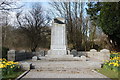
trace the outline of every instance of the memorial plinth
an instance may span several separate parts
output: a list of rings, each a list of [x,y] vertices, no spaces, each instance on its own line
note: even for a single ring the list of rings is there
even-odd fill
[[[73,60],[73,55],[67,55],[67,45],[66,32],[65,19],[63,18],[55,18],[52,24],[51,31],[51,41],[50,50],[49,50],[47,55],[46,56],[47,58],[45,59],[54,60]],[[75,59],[76,61],[76,58]]]
[[[64,19],[62,18],[57,18],[57,20],[61,21],[61,23],[56,21],[55,22],[55,18],[54,20],[51,34],[51,48],[50,46],[51,52],[51,56],[52,54],[55,55],[66,55],[67,51],[66,46],[67,46],[66,39],[66,30],[64,22]]]
[[[62,18],[57,18],[55,19],[54,20],[52,24],[53,24],[53,25],[51,29],[51,43],[50,50],[48,54],[49,56],[54,57],[59,57],[67,54],[67,47],[66,34],[65,20]]]

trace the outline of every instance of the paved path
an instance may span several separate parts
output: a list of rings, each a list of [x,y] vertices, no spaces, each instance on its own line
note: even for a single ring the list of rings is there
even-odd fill
[[[35,65],[35,69],[33,69],[27,74],[22,78],[107,78],[107,77],[101,74],[94,71],[93,69],[100,68],[99,62],[87,61],[50,61],[41,60],[37,61],[33,61],[35,62],[29,61],[27,62],[30,62]]]

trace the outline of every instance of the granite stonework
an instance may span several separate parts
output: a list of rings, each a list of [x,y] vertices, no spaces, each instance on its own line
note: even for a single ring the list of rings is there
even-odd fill
[[[98,50],[92,49],[88,52],[86,52],[88,57],[92,58],[97,59],[103,62],[106,60],[109,60],[110,58],[110,51],[107,49],[103,49],[99,51],[101,52],[96,51]]]
[[[110,50],[106,49],[103,49],[99,51],[101,52],[99,53],[103,54],[103,59],[105,60],[109,60],[110,58]]]
[[[54,19],[54,20],[52,24],[53,24],[53,25],[51,29],[51,43],[50,50],[48,52],[47,56],[53,58],[59,58],[65,56],[63,55],[67,55],[67,45],[66,34],[66,30],[65,23],[64,25],[65,19],[63,18],[58,18]]]
[[[30,70],[32,66],[32,63],[26,62],[22,62],[18,65],[20,65],[22,70]]]
[[[45,56],[46,55],[46,51],[45,50],[41,50],[39,51],[41,56]]]
[[[67,46],[66,32],[65,19],[63,18],[55,18],[53,22],[53,25],[51,29],[51,42],[50,51],[49,49],[47,56],[46,54],[46,59],[53,60],[76,60],[76,58],[74,58],[72,54],[71,56],[69,51],[68,53]],[[79,57],[78,61],[80,59]]]
[[[64,25],[65,19],[63,18],[56,18],[56,19],[54,19],[52,28],[51,29],[51,42],[50,51],[50,55],[59,55],[60,56],[68,54],[67,53],[67,43],[66,39],[67,41],[66,36],[66,30],[65,23]],[[58,23],[56,20],[57,19],[57,20],[62,22],[62,25],[59,21]]]
[[[67,55],[70,55],[71,51],[70,53],[70,50],[67,50]]]
[[[33,56],[32,59],[32,61],[37,61],[38,59],[38,57],[37,56]]]
[[[86,56],[82,56],[80,57],[82,61],[86,61],[87,60]]]
[[[78,55],[78,54],[77,50],[73,49],[73,51],[72,49],[70,55],[71,53],[74,57]]]
[[[35,54],[33,55],[38,56],[44,56],[48,53],[47,52],[46,50],[41,50],[33,53]]]
[[[7,54],[9,56],[7,57],[9,61],[20,61],[28,59],[31,59],[33,55],[31,52],[27,52],[24,50],[19,51],[13,50],[9,50]]]
[[[8,58],[7,56],[8,60],[15,61],[17,59],[15,57],[16,53],[15,55],[16,51],[14,50],[9,50],[7,54]]]
[[[83,51],[78,51],[78,55],[76,55],[80,57],[83,56],[87,56],[87,52]]]

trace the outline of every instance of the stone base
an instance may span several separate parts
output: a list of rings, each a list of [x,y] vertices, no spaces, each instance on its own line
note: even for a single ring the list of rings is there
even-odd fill
[[[47,55],[45,56],[46,58],[44,59],[52,61],[78,61],[82,59],[79,57],[73,57],[73,55]]]
[[[67,54],[67,50],[49,50],[48,53],[48,55],[66,55]]]
[[[44,59],[46,60],[57,61],[55,60],[60,61],[77,61],[82,59],[79,57],[73,57],[73,55],[67,55],[67,50],[49,50],[47,56],[46,54]]]

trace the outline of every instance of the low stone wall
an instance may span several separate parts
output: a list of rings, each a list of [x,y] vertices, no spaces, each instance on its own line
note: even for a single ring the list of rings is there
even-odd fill
[[[99,50],[101,51],[99,52],[96,51],[98,50],[92,49],[88,52],[87,51],[87,56],[91,58],[94,58],[102,61],[107,60],[111,59],[110,58],[110,51],[106,49]]]
[[[35,56],[45,56],[47,53],[47,51],[43,50],[39,50],[41,51],[35,52]]]
[[[13,61],[20,61],[28,59],[32,59],[33,55],[34,56],[32,52],[26,52],[22,50],[22,51],[9,50],[7,56],[8,54],[8,60]]]
[[[92,49],[91,50],[86,52],[84,51],[78,51],[78,52],[74,50],[73,52],[73,50],[71,51],[72,55],[79,56],[77,57],[85,56],[90,58],[97,59],[101,61],[108,60],[110,59],[110,51],[106,49],[103,49],[99,51],[101,52],[96,51],[98,50]]]
[[[25,50],[17,51],[13,50],[9,50],[7,56],[8,54],[8,60],[13,61],[20,61],[28,59],[32,59],[32,57],[37,56],[37,57],[44,56],[47,54],[47,51],[43,50],[41,50],[37,52],[26,52]]]
[[[84,56],[88,57],[87,56],[87,54],[88,52],[83,51],[79,51],[78,54],[79,57]]]
[[[17,51],[13,50],[9,50],[7,56],[8,54],[8,60],[15,61],[20,61],[28,59],[34,59],[35,56],[38,58],[42,56],[44,56],[48,53],[46,52],[48,51],[42,50],[38,52],[26,52],[25,50]],[[77,52],[76,50],[72,50],[70,54],[71,54],[75,57],[79,57],[84,56],[92,58],[97,59],[101,61],[105,60],[109,60],[110,58],[110,51],[106,49],[103,49],[99,51],[101,52],[96,51],[98,50],[92,49],[91,50],[87,52],[83,51]]]

